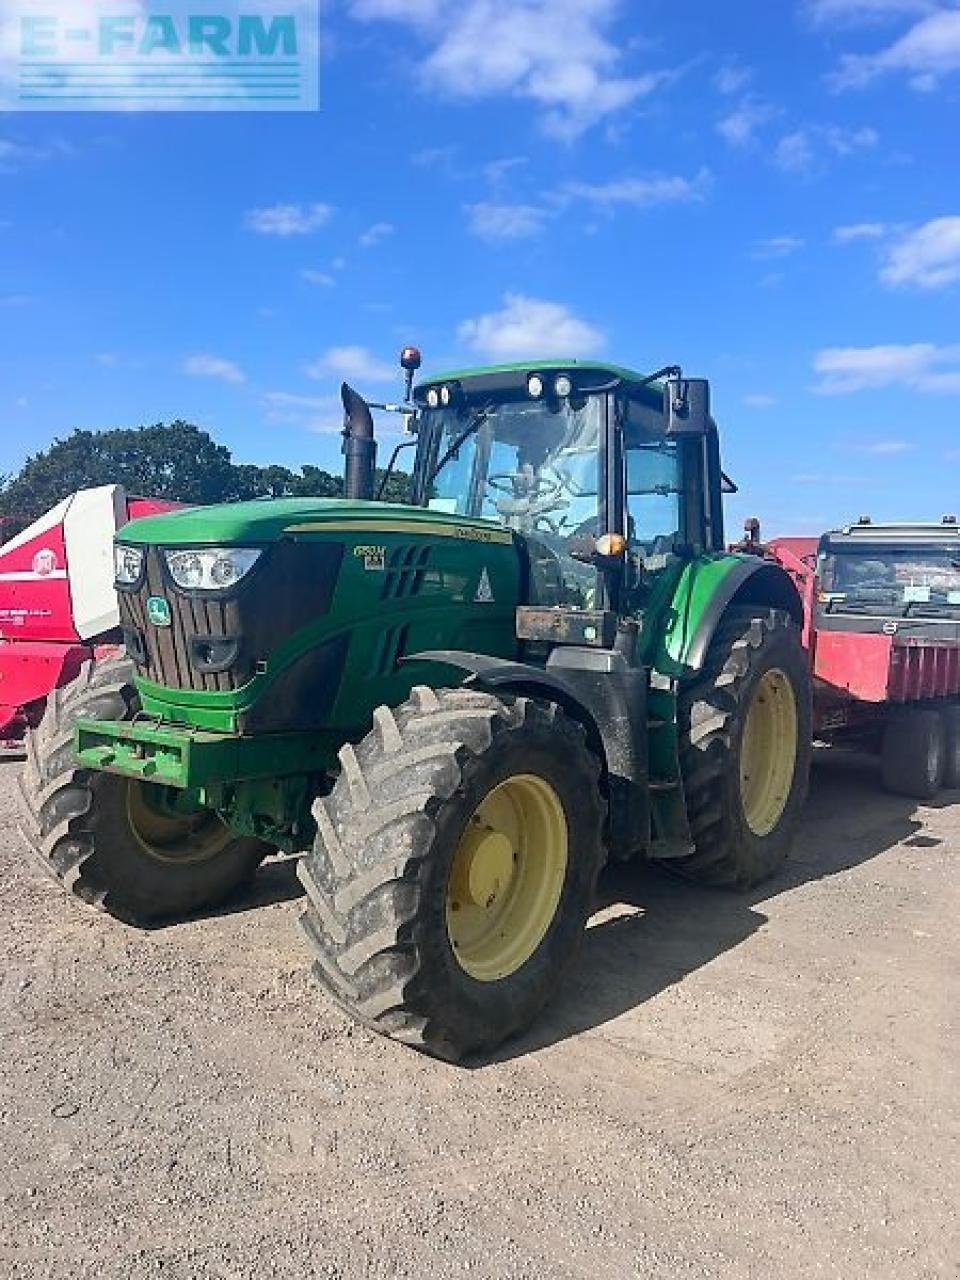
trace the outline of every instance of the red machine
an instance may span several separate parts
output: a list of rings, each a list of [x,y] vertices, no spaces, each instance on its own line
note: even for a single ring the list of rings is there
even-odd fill
[[[928,799],[943,786],[960,787],[960,526],[952,516],[937,524],[875,524],[867,519],[817,539],[783,538],[761,545],[757,523],[748,521],[746,549],[775,558],[793,577],[804,603],[804,642],[809,651],[814,675],[814,731],[819,741],[871,750],[882,756],[884,783],[891,791]]]
[[[119,622],[114,585],[113,538],[117,529],[134,518],[172,509],[175,503],[128,497],[119,485],[78,491],[0,546],[0,754],[21,754],[26,727],[39,723],[49,692],[74,680],[83,662],[117,643]]]

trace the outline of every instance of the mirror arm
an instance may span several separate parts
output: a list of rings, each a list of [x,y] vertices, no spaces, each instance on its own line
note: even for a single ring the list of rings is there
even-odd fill
[[[392,474],[400,453],[405,449],[416,447],[418,442],[415,440],[403,441],[396,446],[391,456],[376,493],[376,500],[380,502],[385,491],[388,481]]]

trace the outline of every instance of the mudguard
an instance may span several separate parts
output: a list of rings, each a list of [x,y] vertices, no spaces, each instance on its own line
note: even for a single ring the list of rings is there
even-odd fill
[[[711,641],[722,618],[729,607],[746,605],[783,610],[791,616],[800,629],[803,625],[803,606],[801,598],[789,575],[778,565],[754,556],[729,554],[693,562],[683,570],[674,592],[669,623],[654,650],[653,665],[660,673],[677,678],[686,678],[702,669]]]

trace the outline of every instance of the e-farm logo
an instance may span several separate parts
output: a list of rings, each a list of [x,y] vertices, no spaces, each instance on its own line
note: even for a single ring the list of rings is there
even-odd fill
[[[313,111],[318,106],[318,0],[226,0],[210,6],[189,0],[9,0],[0,19],[0,110],[40,111]]]

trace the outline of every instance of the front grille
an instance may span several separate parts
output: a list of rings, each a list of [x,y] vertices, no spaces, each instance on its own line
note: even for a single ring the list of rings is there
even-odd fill
[[[120,591],[120,615],[129,651],[144,678],[164,687],[202,692],[230,692],[250,681],[280,643],[315,619],[328,612],[343,555],[343,544],[281,542],[267,549],[254,569],[230,592],[222,596],[176,588],[167,571],[159,548],[147,548],[144,578],[137,588]],[[148,599],[162,597],[170,607],[170,626],[156,626],[148,616]]]

